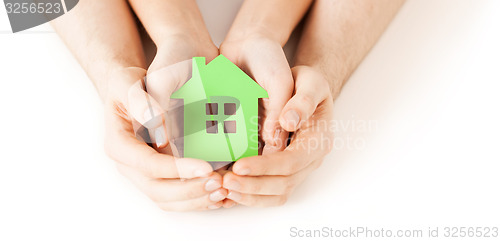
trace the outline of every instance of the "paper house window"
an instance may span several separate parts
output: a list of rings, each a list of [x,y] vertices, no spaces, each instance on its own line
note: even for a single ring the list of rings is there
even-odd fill
[[[224,121],[224,133],[236,133],[236,121]]]
[[[206,121],[206,132],[212,134],[217,134],[218,132],[218,128],[217,126],[218,122],[216,121]]]
[[[224,106],[224,115],[235,115],[236,113],[236,103],[225,103]]]
[[[222,128],[223,128],[224,133],[236,133],[236,120],[226,120],[231,116],[236,115],[236,103],[224,103],[220,105],[224,107],[223,111],[224,115],[219,115],[218,106],[219,108],[219,103],[206,103],[205,108],[206,106],[206,115],[210,116],[211,120],[206,120],[206,133],[213,134],[219,134],[218,127],[219,120],[223,124]]]
[[[207,103],[206,106],[206,115],[218,115],[218,103]]]

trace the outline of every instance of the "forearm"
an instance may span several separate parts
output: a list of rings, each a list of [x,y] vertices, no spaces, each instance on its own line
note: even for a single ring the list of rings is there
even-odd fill
[[[279,43],[283,46],[287,41],[296,26],[304,16],[313,0],[245,0],[226,38],[226,41],[231,40],[247,38],[256,35],[266,36]]]
[[[188,40],[196,39],[202,42],[211,42],[210,36],[206,28],[201,14],[195,0],[150,0],[146,1],[142,0],[129,0],[132,7],[147,30],[153,40],[157,46],[161,46],[172,37],[177,38],[182,38]]]
[[[107,82],[110,73],[117,69],[129,67],[145,67],[145,60],[141,42],[132,14],[125,0],[107,0],[105,1],[82,1],[70,12],[62,17],[52,21],[52,25],[77,59],[97,88],[102,99],[107,91]]]
[[[338,95],[342,86],[376,42],[397,12],[404,2],[404,0],[373,0],[369,1],[363,0],[316,0],[313,6],[305,27],[296,55],[295,66],[304,65],[313,67],[320,71],[328,79],[334,98]]]

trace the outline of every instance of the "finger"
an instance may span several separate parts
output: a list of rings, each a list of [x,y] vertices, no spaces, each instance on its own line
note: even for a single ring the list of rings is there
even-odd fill
[[[163,118],[157,118],[162,117],[165,111],[155,99],[146,92],[146,77],[138,80],[132,85],[130,87],[128,91],[128,98],[126,102],[126,107],[127,109],[134,119],[149,129],[154,129],[161,126],[163,122]]]
[[[204,210],[208,210],[220,208],[223,204],[223,200],[227,197],[227,190],[223,189],[220,189],[215,192],[217,195],[210,194],[197,198],[189,200],[182,201],[168,202],[163,202],[157,203],[160,208],[166,211],[174,211],[181,212],[185,211]],[[217,199],[219,201],[213,201]]]
[[[281,151],[285,149],[287,144],[287,139],[290,133],[281,128],[280,129],[279,127],[275,133],[275,142],[273,143],[264,143],[262,153],[262,155],[266,155]]]
[[[321,164],[321,161],[315,161],[308,166],[295,174],[288,176],[260,176],[256,177],[250,176],[238,176],[231,172],[223,176],[223,187],[231,191],[236,191],[240,193],[264,195],[284,195],[290,193],[300,184],[304,181],[307,176]]]
[[[214,204],[209,205],[207,208],[207,209],[212,210],[218,209],[222,207],[224,203],[224,201],[220,201]]]
[[[193,60],[189,59],[181,62],[175,63],[153,71],[149,71],[147,76],[145,85],[146,85],[148,93],[159,103],[162,109],[168,112],[178,106],[170,106],[170,96],[187,82],[191,78],[192,72],[192,64]]]
[[[209,163],[202,160],[187,158],[178,159],[168,155],[159,153],[155,150],[136,138],[134,134],[130,123],[114,113],[111,110],[107,112],[105,149],[109,156],[118,162],[138,170],[148,177],[157,178],[188,178],[203,177],[209,175],[213,170]]]
[[[161,109],[165,111],[162,120],[162,126],[149,130],[149,133],[153,143],[156,143],[158,149],[166,147],[168,140],[173,140],[179,137],[180,133],[177,130],[182,127],[177,126],[182,120],[182,112],[179,111],[182,106],[180,102],[171,102],[170,99],[171,94],[177,90],[186,82],[191,78],[191,66],[192,60],[186,60],[181,62],[175,63],[153,71],[149,70],[146,78],[144,78],[144,84],[148,94],[156,100]],[[177,157],[178,153],[176,146],[171,147]],[[167,117],[168,119],[168,126],[167,128]]]
[[[290,99],[293,87],[291,78],[285,70],[280,76],[271,77],[270,83],[266,83],[265,89],[268,91],[269,99],[263,99],[263,102],[265,110],[265,115],[263,121],[262,138],[264,141],[266,146],[270,146],[279,147],[274,149],[282,150],[285,146],[284,142],[288,133],[282,129],[279,120],[279,116],[287,102]]]
[[[222,178],[218,173],[213,173],[207,177],[191,179],[152,179],[145,176],[139,172],[125,165],[118,163],[117,168],[119,172],[130,180],[143,192],[155,202],[163,202],[180,201],[192,199],[207,195],[221,188],[222,182]]]
[[[282,145],[286,136],[281,129],[279,122],[279,116],[285,105],[292,95],[293,89],[293,79],[290,67],[281,47],[278,43],[259,42],[258,44],[263,46],[257,46],[249,49],[266,49],[268,52],[256,53],[246,53],[242,56],[249,56],[242,60],[255,79],[263,88],[267,90],[269,98],[262,100],[266,110],[263,123],[262,138],[267,145]],[[273,47],[269,47],[269,44],[276,45]]]
[[[130,87],[128,92],[127,109],[133,118],[148,130],[150,141],[159,149],[164,148],[168,144],[167,131],[165,120],[165,111],[155,99],[146,92],[146,85],[147,77],[139,80]]]
[[[239,204],[252,207],[263,207],[280,206],[286,203],[286,202],[288,198],[286,195],[256,195],[240,193],[235,191],[230,191],[227,197],[229,199]]]
[[[296,131],[299,127],[301,122],[309,119],[313,114],[320,103],[328,97],[329,89],[327,82],[321,75],[314,71],[308,69],[308,68],[299,66],[292,69],[295,81],[295,94],[288,102],[282,111],[280,117],[281,126],[286,130],[290,132]]]
[[[226,199],[223,201],[223,205],[221,205],[225,208],[231,208],[237,205],[237,203],[230,199]]]
[[[162,148],[168,144],[164,134],[165,128],[158,130],[155,128],[162,126],[164,122],[164,119],[162,114],[163,110],[159,107],[158,103],[146,93],[144,83],[144,78],[146,74],[146,70],[141,68],[133,67],[128,67],[112,73],[112,77],[109,81],[113,87],[107,90],[117,97],[117,101],[121,104],[110,103],[106,103],[110,106],[120,106],[120,108],[115,108],[111,109],[112,112],[119,115],[133,123],[133,129],[134,133],[142,133],[142,128],[146,127],[149,134],[149,136],[141,136],[144,142],[153,143],[151,139],[156,140],[160,144],[154,145]]]

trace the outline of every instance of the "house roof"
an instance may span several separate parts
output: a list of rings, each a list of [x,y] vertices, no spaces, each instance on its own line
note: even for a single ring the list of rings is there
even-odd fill
[[[224,56],[220,55],[205,66],[205,57],[193,57],[192,78],[184,84],[180,89],[172,94],[171,98],[176,98],[195,101],[202,99],[207,99],[211,96],[231,96],[239,99],[258,98],[268,98],[267,92],[258,84],[244,72]]]

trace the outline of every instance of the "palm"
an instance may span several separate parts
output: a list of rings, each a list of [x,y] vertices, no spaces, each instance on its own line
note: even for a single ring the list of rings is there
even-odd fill
[[[265,143],[264,152],[271,151],[282,150],[285,146],[285,141],[288,134],[280,128],[279,119],[282,109],[291,96],[293,89],[293,80],[290,68],[281,46],[275,42],[265,38],[254,38],[243,41],[234,42],[225,42],[221,47],[221,53],[237,65],[254,79],[260,85],[269,92],[269,99],[263,99],[261,103],[259,112],[261,117],[261,125],[262,123],[261,134],[262,138]]]
[[[146,86],[148,93],[161,107],[163,113],[169,112],[170,117],[165,115],[160,117],[165,117],[169,119],[175,119],[174,112],[170,111],[178,104],[170,99],[170,95],[182,85],[189,80],[191,73],[191,61],[192,57],[199,56],[207,57],[207,62],[216,57],[218,53],[217,48],[211,43],[207,43],[203,44],[190,42],[185,39],[179,39],[171,38],[169,43],[158,48],[157,54],[153,62],[149,68],[148,73]],[[162,130],[165,137],[165,145],[159,145],[157,149],[161,152],[170,154],[179,155],[173,146],[165,148],[168,141],[169,137],[173,139],[178,135],[174,133],[176,128],[167,128],[166,126],[171,127],[177,123],[174,121],[169,121]],[[149,135],[153,137],[153,142],[157,142],[154,137],[160,132],[153,133],[150,131]],[[157,115],[156,119],[160,118]],[[166,119],[161,120],[165,122]]]

